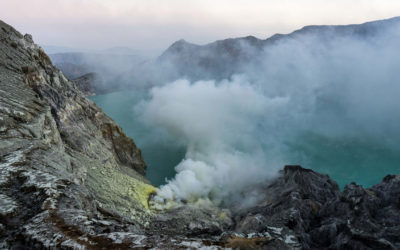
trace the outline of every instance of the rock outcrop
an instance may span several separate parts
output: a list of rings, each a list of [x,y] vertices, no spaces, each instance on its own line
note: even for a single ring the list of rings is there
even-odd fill
[[[367,189],[353,183],[346,185],[342,193],[339,189],[338,185],[326,175],[322,175],[298,166],[286,166],[282,172],[282,176],[274,181],[264,189],[267,199],[262,203],[250,209],[236,215],[235,231],[241,233],[248,233],[263,232],[278,238],[294,247],[306,249],[400,249],[400,175],[396,176],[392,175],[385,177],[381,183]]]
[[[22,35],[10,26],[0,21],[0,249],[116,249],[139,248],[172,248],[195,249],[203,247],[217,248],[251,249],[400,249],[400,176],[389,175],[379,184],[367,189],[353,183],[346,186],[341,193],[337,184],[328,177],[297,166],[286,166],[279,177],[259,189],[267,197],[260,203],[247,209],[219,208],[204,200],[194,204],[172,204],[167,208],[159,209],[151,198],[157,190],[144,177],[146,167],[140,151],[131,139],[126,136],[118,125],[108,117],[53,65],[41,48],[34,44],[30,35]]]
[[[107,88],[104,79],[101,78],[101,76],[95,73],[88,73],[72,80],[81,92],[85,94],[86,96],[90,96],[108,93],[114,90],[113,88]]]
[[[124,227],[147,223],[148,219],[145,212],[141,213],[135,211],[146,211],[147,200],[146,195],[154,189],[143,176],[146,167],[139,150],[131,139],[124,134],[121,128],[88,99],[52,65],[50,59],[41,48],[34,44],[30,35],[22,35],[7,24],[0,22],[0,179],[1,207],[0,220],[2,231],[0,238],[3,247],[17,248],[26,245],[42,247],[64,246],[82,243],[77,232],[82,229],[88,234],[95,234],[93,224],[106,223],[101,220],[109,214],[122,216],[133,223]]]

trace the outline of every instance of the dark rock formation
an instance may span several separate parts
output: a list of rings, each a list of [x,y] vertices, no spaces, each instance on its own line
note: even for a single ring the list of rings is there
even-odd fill
[[[62,71],[66,78],[69,79],[69,80],[78,78],[86,74],[90,73],[90,69],[89,69],[85,66],[78,65],[68,62],[60,62],[58,63],[54,63],[55,66]]]
[[[265,193],[265,199],[257,205],[250,208],[225,210],[215,207],[211,203],[187,204],[170,204],[169,208],[159,209],[151,198],[156,190],[144,177],[145,165],[140,152],[132,140],[125,135],[120,127],[109,118],[52,64],[49,57],[33,42],[30,35],[22,35],[8,25],[0,21],[0,249],[115,249],[140,248],[184,248],[194,249],[202,247],[250,249],[400,249],[400,176],[389,175],[380,183],[367,190],[353,183],[346,186],[343,192],[339,191],[338,185],[327,176],[296,166],[286,166],[277,179],[273,180],[260,190]]]
[[[101,78],[101,76],[95,73],[89,73],[82,76],[72,80],[81,92],[83,92],[86,96],[90,96],[94,95],[103,94],[110,92],[114,90],[113,88],[107,88],[104,79]]]
[[[347,185],[341,193],[338,186],[326,175],[322,175],[298,166],[286,166],[280,177],[265,188],[267,200],[257,206],[236,215],[235,232],[248,233],[260,232],[271,235],[295,246],[307,249],[400,249],[400,176],[386,176],[381,183],[367,189],[352,183]]]
[[[219,79],[228,78],[233,74],[243,73],[244,65],[253,61],[262,50],[265,42],[252,36],[241,38],[229,39],[218,41],[202,46],[189,43],[183,40],[180,40],[174,43],[158,58],[157,67],[167,67],[169,71],[179,77],[187,77],[193,80],[206,79]]]

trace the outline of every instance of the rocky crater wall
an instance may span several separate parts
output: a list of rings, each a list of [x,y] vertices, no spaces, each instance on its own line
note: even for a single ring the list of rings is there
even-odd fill
[[[139,150],[131,138],[127,137],[120,127],[80,92],[74,83],[67,80],[59,70],[53,66],[48,56],[33,41],[31,35],[22,35],[10,26],[0,21],[0,249],[84,249],[171,248],[194,249],[205,247],[212,249],[226,248],[243,249],[400,249],[400,176],[389,175],[380,183],[367,189],[352,183],[340,191],[337,184],[328,177],[298,166],[285,166],[278,178],[258,188],[265,193],[266,199],[252,207],[244,209],[228,208],[223,209],[206,202],[191,204],[173,204],[160,210],[151,198],[157,190],[144,177],[146,166]]]

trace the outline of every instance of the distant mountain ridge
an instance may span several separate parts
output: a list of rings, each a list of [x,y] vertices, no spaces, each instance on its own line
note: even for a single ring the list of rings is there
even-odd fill
[[[49,56],[56,67],[60,69],[67,78],[74,81],[82,92],[89,95],[105,93],[128,88],[126,83],[119,80],[120,76],[131,70],[136,65],[145,60],[139,56],[131,54],[132,51],[127,48],[112,48],[103,53],[72,52],[51,54]]]
[[[255,59],[266,48],[284,40],[291,39],[296,39],[302,36],[313,35],[323,40],[328,40],[333,36],[361,38],[379,36],[380,32],[388,28],[392,25],[400,24],[400,17],[395,17],[390,19],[368,22],[362,24],[340,25],[316,25],[306,26],[300,29],[287,34],[276,34],[264,40],[251,36],[221,40],[216,41],[205,45],[198,45],[181,40],[174,43],[159,57],[157,61],[159,65],[163,65],[175,70],[175,75],[184,76],[192,80],[205,79],[221,79],[228,78],[235,73],[241,73],[243,70],[243,65]]]
[[[312,36],[320,39],[320,43],[327,44],[333,37],[356,38],[379,38],[381,32],[395,25],[400,24],[400,16],[388,19],[368,22],[361,24],[339,25],[316,25],[306,26],[287,34],[276,34],[266,39],[262,39],[252,36],[225,39],[202,45],[193,44],[182,39],[175,42],[170,46],[159,56],[153,60],[146,59],[131,54],[132,50],[120,47],[112,48],[104,53],[87,53],[75,52],[51,54],[49,55],[55,65],[71,80],[79,78],[88,73],[96,73],[101,82],[92,82],[90,86],[93,94],[105,93],[125,89],[148,88],[183,78],[193,81],[202,80],[215,80],[230,79],[232,75],[246,73],[249,67],[257,67],[263,59],[264,52],[281,42],[305,38]],[[102,86],[97,89],[97,85]]]
[[[376,35],[380,30],[388,25],[400,23],[400,16],[387,19],[367,22],[360,24],[338,25],[310,25],[306,26],[287,34],[277,33],[265,39],[261,39],[250,35],[245,37],[231,38],[216,41],[203,45],[199,45],[185,41],[183,38],[173,43],[160,57],[162,57],[171,52],[183,46],[187,46],[187,48],[195,48],[199,49],[208,47],[209,48],[224,45],[228,46],[240,42],[244,41],[256,47],[261,47],[277,41],[284,38],[293,37],[300,34],[304,34],[312,32],[314,33],[327,34],[327,32],[334,33],[338,35],[363,36],[367,36]]]

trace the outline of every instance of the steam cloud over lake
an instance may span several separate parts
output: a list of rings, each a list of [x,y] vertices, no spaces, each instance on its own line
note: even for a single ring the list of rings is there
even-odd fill
[[[393,25],[376,36],[361,39],[350,36],[329,36],[329,32],[322,37],[319,33],[302,35],[287,39],[265,48],[256,63],[250,62],[244,66],[245,71],[226,80],[190,81],[183,79],[163,84],[150,90],[150,100],[141,102],[136,108],[142,112],[141,117],[147,125],[164,129],[167,135],[186,147],[186,156],[176,167],[177,175],[160,189],[159,196],[166,199],[193,200],[206,197],[217,203],[234,201],[241,196],[240,191],[251,185],[265,182],[276,174],[284,164],[300,163],[306,166],[323,164],[317,156],[331,158],[342,157],[344,162],[325,161],[325,172],[346,171],[352,176],[352,171],[371,173],[376,169],[399,165],[399,147],[397,143],[400,139],[398,103],[400,71],[396,68],[400,63],[400,30],[398,25]],[[380,154],[383,159],[373,158],[374,154]],[[244,42],[242,50],[250,49]]]

